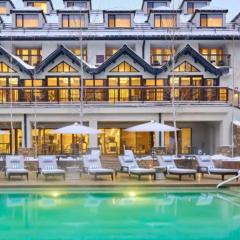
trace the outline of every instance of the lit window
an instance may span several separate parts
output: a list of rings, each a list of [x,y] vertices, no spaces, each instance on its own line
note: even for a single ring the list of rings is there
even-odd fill
[[[200,17],[200,26],[203,27],[223,27],[223,15],[219,14],[201,14]]]
[[[177,23],[176,25],[176,15],[174,14],[164,14],[158,15],[160,14],[156,15],[155,14],[155,19],[154,26],[157,28],[171,28],[176,27]]]
[[[221,48],[201,48],[200,51],[201,54],[209,61],[213,64],[214,64],[218,66],[223,66],[225,64],[226,60],[224,57],[224,50]]]
[[[28,1],[27,6],[37,7],[36,8],[42,9],[45,14],[47,14],[48,13],[47,2],[29,2]]]
[[[131,15],[129,14],[114,14],[116,15],[110,14],[108,17],[108,27],[111,28],[130,28],[131,26]]]
[[[189,63],[185,61],[185,62],[181,64],[174,69],[175,72],[200,72],[199,70]]]
[[[38,64],[42,61],[42,49],[38,48],[30,48],[32,49],[24,48],[17,48],[16,51],[16,55],[22,59],[25,62],[33,66],[37,65]]]
[[[106,51],[106,59],[110,58],[111,56],[115,54],[118,50],[118,48],[107,48]]]
[[[151,64],[155,66],[163,65],[164,64],[168,62],[171,58],[171,57],[174,53],[175,55],[176,50],[174,48],[173,53],[172,55],[172,53],[172,49],[168,48],[151,48]]]
[[[79,48],[70,48],[71,51],[77,56],[81,57],[81,49]],[[83,55],[82,56],[84,61],[87,61],[87,48],[83,48]]]
[[[19,28],[38,28],[39,26],[39,15],[37,14],[24,14],[26,15],[21,14],[17,14],[16,17],[16,27]]]
[[[48,72],[59,73],[63,72],[67,73],[71,73],[75,72],[74,73],[78,71],[72,67],[68,64],[64,62],[63,62],[59,64]]]
[[[10,67],[6,64],[2,62],[0,62],[0,73],[14,73],[15,71]]]
[[[140,72],[132,66],[126,62],[125,61],[123,62],[111,70],[111,72]]]
[[[194,3],[192,2],[188,2],[187,5],[187,13],[189,14],[193,14],[194,12]]]
[[[62,27],[65,28],[81,28],[85,27],[85,15],[83,14],[79,15],[81,14],[66,14],[62,15]]]
[[[87,9],[87,2],[76,2],[68,1],[67,3],[67,7],[77,7]]]
[[[149,13],[151,9],[157,8],[163,6],[167,6],[167,2],[147,2],[147,12]]]
[[[0,14],[7,14],[7,10],[6,3],[4,2],[0,2]]]

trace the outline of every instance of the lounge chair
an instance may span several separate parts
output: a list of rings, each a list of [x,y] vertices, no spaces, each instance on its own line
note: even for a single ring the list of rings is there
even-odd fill
[[[121,167],[119,171],[118,172],[130,174],[128,175],[132,176],[130,175],[134,175],[138,176],[138,180],[142,179],[141,178],[141,176],[152,176],[155,181],[156,177],[156,173],[155,169],[140,168],[135,158],[132,157],[128,155],[122,155],[124,156],[119,156],[118,158],[121,165]],[[117,172],[116,173],[117,175]]]
[[[45,176],[45,180],[48,176],[62,176],[65,181],[65,170],[61,169],[59,169],[57,165],[57,161],[56,156],[52,156],[48,155],[50,156],[39,156],[38,159],[39,167],[37,173],[37,179],[39,175],[41,175]]]
[[[124,150],[124,156],[128,156],[135,159],[136,160],[152,160],[152,156],[150,156],[150,155],[139,158],[140,157],[135,157],[135,156],[132,150]]]
[[[196,159],[198,163],[198,170],[204,177],[204,174],[220,175],[221,176],[223,181],[224,181],[226,175],[236,175],[236,177],[239,173],[239,171],[238,169],[234,169],[216,168],[214,165],[214,163],[211,157],[212,156],[206,155],[198,155],[197,154]]]
[[[178,168],[175,163],[174,160],[174,156],[170,156],[164,155],[166,156],[157,156],[157,158],[158,162],[161,167],[165,167],[166,169],[166,175],[168,174],[180,176],[179,177],[180,182],[182,180],[182,176],[187,176],[185,175],[192,176],[193,176],[194,180],[196,179],[196,175],[197,171],[194,169],[186,169]]]
[[[101,162],[100,157],[97,155],[85,155],[83,158],[84,172],[91,175],[94,175],[95,179],[96,180],[98,176],[107,176],[107,175],[111,176],[111,179],[114,180],[114,171],[113,169],[103,168]]]
[[[29,173],[27,169],[25,169],[24,164],[24,157],[22,156],[12,156],[8,155],[10,156],[6,156],[6,162],[5,173],[8,178],[9,181],[12,175],[13,176],[26,176],[26,177],[28,181],[28,177]]]

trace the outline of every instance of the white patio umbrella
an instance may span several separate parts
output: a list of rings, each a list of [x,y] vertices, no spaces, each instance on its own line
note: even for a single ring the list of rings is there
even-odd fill
[[[138,125],[125,129],[125,131],[132,132],[171,132],[177,131],[181,130],[174,127],[167,125],[163,124],[153,121],[150,122]]]
[[[87,134],[92,135],[100,133],[100,131],[96,129],[88,127],[81,125],[78,123],[74,123],[74,124],[64,127],[57,129],[52,131],[52,133],[59,134]]]

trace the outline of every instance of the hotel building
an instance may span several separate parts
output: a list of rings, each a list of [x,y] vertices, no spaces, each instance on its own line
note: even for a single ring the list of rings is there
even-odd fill
[[[130,133],[123,130],[128,127],[152,120],[173,125],[175,111],[177,127],[181,129],[178,133],[179,153],[188,154],[200,151],[212,155],[218,146],[228,146],[232,144],[232,119],[240,119],[240,95],[238,91],[240,75],[240,14],[235,17],[231,21],[227,21],[228,9],[213,8],[210,0],[183,0],[180,6],[171,7],[171,0],[143,0],[142,6],[137,9],[95,9],[90,0],[63,0],[64,8],[56,10],[51,0],[23,0],[21,8],[15,6],[11,0],[0,0],[0,129],[9,131],[13,134],[0,136],[0,150],[1,154],[17,153],[19,149],[36,147],[39,154],[71,154],[77,151],[81,142],[83,149],[100,146],[103,154],[119,155],[125,146],[134,150],[136,154],[144,154],[151,151],[152,146],[165,146],[169,153],[174,152],[174,133],[157,134],[147,133]],[[81,86],[83,88],[84,112],[84,124],[103,130],[99,136],[82,136],[82,142],[79,135],[53,135],[51,130],[80,121]]]

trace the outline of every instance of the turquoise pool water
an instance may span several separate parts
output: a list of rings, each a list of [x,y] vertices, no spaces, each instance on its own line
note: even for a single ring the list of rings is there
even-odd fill
[[[3,240],[74,240],[90,240],[94,239],[101,240],[170,240],[174,239],[183,240],[240,240],[240,201],[238,193],[228,190],[216,192],[215,190],[205,189],[197,191],[186,189],[166,189],[160,190],[156,189],[143,191],[143,189],[114,189],[114,191],[108,189],[56,190],[58,189],[16,190],[13,189],[0,192],[0,239]]]

